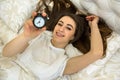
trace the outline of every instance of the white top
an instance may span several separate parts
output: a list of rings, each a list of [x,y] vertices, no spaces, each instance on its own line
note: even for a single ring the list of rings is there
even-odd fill
[[[17,65],[18,64],[24,69],[28,72],[28,71],[32,73],[32,75],[33,75],[39,80],[54,80],[56,77],[61,76],[62,76],[66,63],[67,59],[68,59],[66,54],[72,53],[71,54],[71,56],[79,55],[80,52],[70,44],[65,48],[65,50],[63,49],[54,47],[51,43],[51,39],[52,35],[51,32],[47,31],[44,32],[36,38],[28,43],[31,44],[28,47],[21,55],[19,55],[17,60],[16,61]]]

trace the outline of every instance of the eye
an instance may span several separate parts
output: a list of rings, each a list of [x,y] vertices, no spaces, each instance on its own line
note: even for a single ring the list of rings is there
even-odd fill
[[[67,30],[72,30],[72,27],[68,25],[66,26]]]
[[[73,25],[71,24],[67,24],[66,27],[68,30],[72,30],[73,29]]]
[[[59,26],[63,26],[63,23],[58,22],[57,25]]]

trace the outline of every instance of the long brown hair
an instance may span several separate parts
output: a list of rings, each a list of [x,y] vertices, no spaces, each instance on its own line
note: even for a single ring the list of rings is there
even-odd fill
[[[73,43],[73,45],[81,51],[81,52],[86,53],[90,50],[90,37],[89,39],[90,35],[89,36],[90,32],[91,31],[87,32],[89,31],[85,31],[82,37],[80,37],[82,38]],[[107,39],[111,36],[112,32],[112,31],[106,23],[102,20],[100,20],[98,24],[100,32],[102,37],[104,50],[104,56],[106,54],[107,44]]]
[[[49,0],[54,3],[53,4],[52,10],[49,10],[49,6],[47,5],[45,1],[47,0],[41,0],[43,1],[43,5],[46,6],[45,10],[49,17],[50,18],[47,24],[47,29],[49,30],[53,30],[54,28],[54,26],[53,26],[55,22],[56,19],[60,13],[68,12],[71,13],[76,14],[77,10],[78,9],[74,6],[76,5],[71,4],[73,3],[69,1],[71,0]],[[78,37],[80,38],[72,42],[73,46],[74,46],[81,51],[81,52],[86,53],[90,50],[90,32],[89,25],[85,23],[87,23],[87,21],[85,21],[85,17],[88,15],[80,14],[79,16],[84,19],[83,23],[85,24],[83,25],[87,27],[84,27],[84,30],[81,36],[82,37]],[[105,22],[101,19],[100,20],[98,25],[99,25],[100,32],[102,37],[104,48],[104,53],[106,53],[107,43],[107,38],[111,35],[112,31]]]

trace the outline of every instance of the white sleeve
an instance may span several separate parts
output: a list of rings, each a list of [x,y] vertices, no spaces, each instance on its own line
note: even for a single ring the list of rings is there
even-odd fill
[[[66,54],[69,58],[74,57],[79,55],[83,55],[82,52],[79,52],[81,51],[76,48],[71,44],[70,44],[64,49],[66,50]]]

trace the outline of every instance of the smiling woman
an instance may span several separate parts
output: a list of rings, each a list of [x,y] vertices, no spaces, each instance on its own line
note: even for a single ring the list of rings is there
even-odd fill
[[[52,42],[56,41],[54,39],[60,40],[58,41],[61,43],[58,43],[58,46],[62,46],[60,45],[63,43],[67,44],[74,39],[74,36],[76,28],[76,24],[73,20],[73,19],[68,16],[64,16],[66,17],[61,18],[58,22],[54,29],[53,34],[54,35],[56,36],[53,36]],[[66,45],[63,47],[63,48],[66,46]],[[61,48],[62,48],[62,47],[61,47]]]
[[[38,7],[38,11],[41,10],[45,9],[50,18],[50,22],[47,26],[47,30],[43,32],[34,39],[29,39],[30,41],[26,43],[30,45],[25,49],[21,48],[28,54],[19,54],[19,51],[15,56],[7,58],[8,57],[0,57],[0,80],[39,80],[37,74],[38,74],[43,77],[39,77],[41,78],[46,77],[46,78],[50,76],[48,80],[53,77],[59,76],[58,80],[67,80],[65,79],[72,80],[119,80],[120,78],[120,58],[119,60],[120,54],[120,44],[119,46],[120,40],[120,35],[116,33],[117,32],[111,30],[112,28],[118,31],[119,34],[119,27],[119,16],[118,18],[119,12],[119,0],[105,0],[103,1],[99,0],[23,0],[25,1],[17,0],[0,0],[0,55],[2,50],[6,43],[12,39],[17,35],[19,36],[19,29],[20,31],[24,21],[31,17],[31,12],[35,10],[38,1],[40,1],[40,5]],[[75,73],[73,72],[67,72],[72,70],[77,71],[76,64],[77,64],[84,65],[82,64],[91,61],[86,59],[90,59],[90,57],[86,58],[85,60],[82,59],[78,61],[78,63],[75,61],[74,61],[70,63],[70,61],[73,57],[80,55],[82,55],[90,50],[90,30],[87,23],[85,19],[86,15],[82,15],[78,15],[79,17],[81,16],[80,23],[86,22],[83,24],[87,26],[85,28],[84,26],[84,31],[79,40],[74,42],[73,40],[69,42],[69,45],[64,48],[65,49],[57,48],[49,41],[52,37],[52,32],[50,31],[53,31],[56,24],[52,24],[57,20],[56,18],[60,12],[62,12],[66,11],[75,14],[77,9],[78,9],[84,13],[92,13],[97,15],[101,17],[100,21],[99,26],[100,32],[103,38],[104,47],[104,51],[106,54],[104,57],[85,67],[84,66],[82,70],[80,69],[78,70],[79,72],[75,74],[71,75],[65,75],[63,74]],[[18,44],[14,46],[13,50],[6,52],[8,53],[16,50],[15,47],[22,44]],[[77,31],[74,38],[78,39],[76,35],[83,31]],[[21,38],[18,40],[22,41],[27,40],[23,36],[21,40]],[[39,30],[35,29],[36,33],[34,34],[39,34]],[[59,32],[58,35],[63,36],[63,33]],[[105,21],[108,25],[106,25],[102,19],[104,19]],[[68,67],[66,71],[63,65],[65,65],[65,67]],[[46,40],[48,40],[47,43],[42,43]],[[28,31],[29,31],[28,27],[24,29]],[[55,72],[56,70],[56,75],[52,76]],[[40,45],[38,40],[42,40],[41,41]],[[44,2],[45,1],[46,7],[46,9],[44,4]],[[48,51],[49,49],[53,51],[52,52]],[[51,11],[53,12],[51,12],[47,11],[47,9]],[[85,62],[81,63],[81,61],[87,61]],[[77,63],[73,65],[71,63],[75,63],[75,62]],[[78,26],[76,30],[80,30],[78,28]],[[14,57],[16,57],[17,55],[17,59],[12,57]],[[38,66],[42,64],[44,66]],[[46,53],[50,53],[51,54],[46,54]],[[63,55],[65,55],[64,59]],[[30,25],[32,24],[33,25],[31,22]],[[101,20],[103,21],[102,23]],[[41,51],[38,50],[40,49]],[[76,67],[74,68],[71,67]],[[45,44],[45,48],[44,47]]]
[[[30,19],[25,23],[24,27],[24,31],[18,36],[7,44],[5,46],[3,50],[3,56],[10,57],[14,57],[12,56],[18,55],[16,59],[14,60],[4,61],[7,59],[4,59],[0,60],[0,65],[2,72],[0,71],[0,78],[4,78],[4,80],[19,80],[19,78],[20,76],[22,80],[24,79],[35,80],[52,80],[56,79],[60,76],[64,75],[71,74],[75,73],[84,68],[98,59],[102,57],[103,53],[103,46],[101,36],[98,27],[97,23],[98,25],[99,18],[96,16],[90,16],[86,19],[90,22],[91,34],[91,48],[89,52],[88,52],[84,55],[82,55],[80,51],[73,46],[72,46],[71,42],[72,43],[79,39],[82,37],[84,30],[84,23],[80,23],[82,22],[86,22],[86,20],[81,16],[67,12],[65,13],[66,12],[62,13],[58,16],[52,26],[55,26],[53,32],[46,30],[45,26],[41,29],[37,29],[36,26],[35,28],[32,22],[32,19]],[[75,55],[71,58],[68,58],[68,54]],[[7,67],[9,66],[4,64],[8,63],[12,66]],[[6,72],[7,77],[3,76]],[[19,45],[19,47],[16,47],[16,45]],[[10,77],[13,76],[15,77]]]

